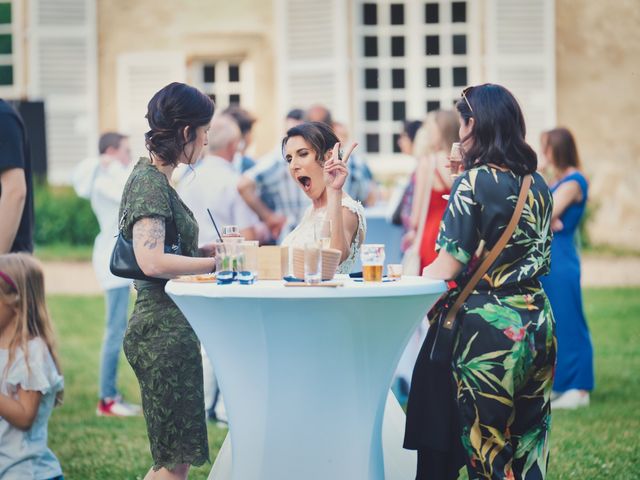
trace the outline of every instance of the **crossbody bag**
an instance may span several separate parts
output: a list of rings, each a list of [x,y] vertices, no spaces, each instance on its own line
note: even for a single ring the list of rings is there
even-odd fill
[[[110,269],[111,273],[119,277],[141,280],[160,282],[165,282],[167,280],[154,277],[150,277],[145,274],[139,266],[135,256],[132,240],[127,240],[124,235],[124,229],[129,208],[125,208],[122,213],[119,223],[119,230],[117,238],[110,260]],[[170,207],[172,214],[172,221],[167,223],[165,229],[164,252],[178,255],[182,255],[181,241],[181,237],[177,230],[175,218],[174,200],[169,193]],[[126,202],[131,186],[136,179],[132,178],[123,198]]]
[[[436,337],[430,355],[430,360],[437,364],[450,365],[452,358],[455,339],[459,323],[456,318],[459,311],[469,296],[509,242],[521,217],[524,206],[532,181],[532,176],[529,174],[524,177],[514,212],[506,228],[494,246],[489,252],[449,309],[443,308],[438,316],[437,329]]]

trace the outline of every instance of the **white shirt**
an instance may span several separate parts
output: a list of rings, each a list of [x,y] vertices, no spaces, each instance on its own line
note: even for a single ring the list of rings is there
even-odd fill
[[[221,157],[211,155],[198,160],[191,169],[182,167],[175,177],[177,182],[176,189],[180,197],[193,213],[199,226],[199,246],[218,240],[218,236],[207,212],[209,208],[219,230],[225,225],[237,225],[240,230],[252,227],[259,223],[259,218],[241,197],[237,189],[237,185],[240,175],[234,168],[233,164]]]
[[[30,429],[26,431],[16,428],[0,416],[0,477],[4,480],[47,479],[62,475],[60,463],[54,454],[47,446],[47,433],[48,421],[54,406],[56,394],[63,389],[64,383],[63,378],[59,373],[44,341],[38,336],[28,342],[29,371],[21,348],[16,350],[14,359],[5,377],[0,377],[0,393],[16,400],[18,385],[24,390],[39,391],[42,396],[36,417]],[[5,349],[0,349],[0,372],[4,372],[7,364],[9,351]]]
[[[118,232],[119,214],[119,208],[124,187],[134,165],[126,166],[114,159],[104,167],[97,158],[91,158],[83,161],[75,168],[73,176],[73,185],[79,196],[90,199],[93,211],[97,218],[100,227],[100,231],[95,240],[92,259],[94,270],[101,286],[104,290],[129,286],[132,280],[114,276],[109,269],[110,260]]]

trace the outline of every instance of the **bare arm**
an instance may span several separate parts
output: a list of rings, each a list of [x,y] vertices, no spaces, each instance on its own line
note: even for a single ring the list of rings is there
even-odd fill
[[[257,194],[255,181],[247,175],[242,175],[238,182],[238,191],[247,204],[269,228],[273,237],[278,237],[287,219],[282,215],[278,214],[265,205]]]
[[[0,172],[0,218],[2,221],[2,226],[0,229],[0,254],[9,252],[14,241],[21,221],[27,193],[26,181],[23,168],[11,168]]]
[[[39,391],[23,390],[20,386],[17,391],[18,396],[17,400],[13,399],[8,396],[0,394],[0,416],[13,426],[21,430],[25,431],[30,429],[36,417],[42,396]]]
[[[577,181],[567,181],[558,187],[553,194],[553,200],[552,221],[557,220],[566,210],[569,206],[582,200],[582,192],[580,186]]]
[[[151,277],[169,279],[178,275],[189,274],[199,274],[213,272],[215,265],[215,259],[210,257],[206,258],[190,257],[164,253],[165,223],[163,219],[158,217],[145,217],[135,223],[133,229],[133,246],[136,259],[144,274]]]
[[[423,269],[422,276],[433,279],[442,280],[450,280],[455,279],[465,266],[457,260],[450,254],[443,249],[441,249],[438,254],[437,258],[430,264]]]
[[[342,206],[342,191],[336,191],[328,190],[327,214],[331,222],[331,238],[330,247],[341,251],[340,263],[347,259],[350,253],[351,244],[358,227],[358,219],[357,215],[348,209]]]

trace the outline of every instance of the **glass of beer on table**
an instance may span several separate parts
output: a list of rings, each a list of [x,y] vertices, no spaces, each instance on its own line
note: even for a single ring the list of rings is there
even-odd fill
[[[385,257],[385,248],[383,244],[367,244],[362,245],[360,254],[363,271],[363,280],[366,282],[381,282]]]

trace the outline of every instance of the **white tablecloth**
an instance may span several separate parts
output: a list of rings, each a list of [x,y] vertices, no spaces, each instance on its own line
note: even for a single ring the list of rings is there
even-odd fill
[[[230,427],[231,447],[226,440],[209,477],[218,480],[380,480],[411,479],[415,473],[415,455],[402,449],[404,415],[396,402],[388,397],[388,390],[396,365],[405,345],[426,311],[445,289],[445,283],[410,276],[397,282],[370,284],[344,280],[344,286],[336,288],[285,287],[283,281],[263,281],[251,286],[168,282],[166,289],[193,327],[214,365],[225,402]],[[387,407],[384,429],[384,456],[382,434],[385,403]]]

